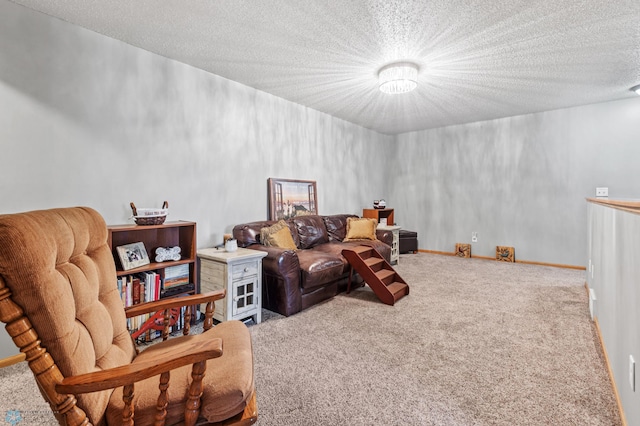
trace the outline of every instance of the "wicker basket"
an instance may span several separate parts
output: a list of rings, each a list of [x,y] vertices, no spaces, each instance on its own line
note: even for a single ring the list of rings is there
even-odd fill
[[[133,217],[137,225],[159,225],[164,223],[168,214],[168,203],[169,202],[165,201],[161,209],[137,209],[134,203],[132,201],[130,204],[133,213]]]

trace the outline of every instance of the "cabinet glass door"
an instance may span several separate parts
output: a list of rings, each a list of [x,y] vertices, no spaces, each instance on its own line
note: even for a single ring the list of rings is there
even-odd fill
[[[239,315],[243,313],[254,309],[257,304],[257,298],[258,296],[256,292],[257,284],[257,277],[253,277],[246,279],[234,282],[233,297],[233,316]]]

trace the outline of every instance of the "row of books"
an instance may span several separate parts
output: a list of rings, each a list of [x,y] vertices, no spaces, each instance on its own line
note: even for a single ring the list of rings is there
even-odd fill
[[[142,303],[159,299],[161,288],[161,278],[159,274],[154,272],[145,272],[137,274],[118,277],[117,283],[118,287],[124,307],[127,307]]]
[[[128,307],[140,303],[158,300],[171,290],[180,289],[187,291],[193,290],[193,286],[190,282],[189,275],[189,264],[183,264],[162,269],[157,272],[153,271],[145,272],[119,277],[117,283],[118,287],[124,307]],[[175,290],[169,293],[175,293]]]
[[[161,269],[157,272],[153,271],[144,272],[118,277],[117,284],[120,296],[124,307],[152,301],[195,290],[195,285],[189,282],[189,264],[182,264]],[[126,319],[130,333],[135,334],[151,317],[152,313]],[[150,329],[138,338],[149,340],[159,336],[162,332]],[[179,321],[173,326],[171,332],[182,328],[182,314]]]

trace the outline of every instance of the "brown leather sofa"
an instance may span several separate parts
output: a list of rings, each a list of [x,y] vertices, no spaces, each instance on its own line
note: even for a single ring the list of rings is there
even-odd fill
[[[343,242],[346,235],[347,218],[358,216],[345,214],[328,216],[310,215],[291,218],[286,221],[298,250],[289,250],[261,245],[260,236],[261,229],[275,224],[275,221],[260,221],[237,225],[233,229],[233,235],[237,240],[239,246],[267,252],[267,256],[263,260],[262,307],[289,316],[346,290],[351,267],[341,253],[345,247],[361,245],[372,246],[389,262],[393,237],[390,231],[376,230],[377,240],[362,240]],[[362,278],[354,271],[352,286],[358,286],[363,284]]]

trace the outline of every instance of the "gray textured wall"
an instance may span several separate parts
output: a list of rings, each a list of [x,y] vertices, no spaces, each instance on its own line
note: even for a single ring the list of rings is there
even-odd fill
[[[396,172],[390,205],[396,207],[396,221],[405,227],[418,232],[420,249],[453,252],[456,242],[471,243],[471,232],[478,232],[479,242],[472,245],[472,255],[495,256],[495,245],[515,246],[516,259],[582,266],[586,266],[586,215],[585,198],[595,196],[595,186],[608,186],[610,198],[640,198],[640,98],[626,100],[403,134],[397,137],[394,163],[388,168]]]
[[[0,213],[86,204],[98,210],[110,224],[130,223],[130,200],[140,207],[159,207],[164,199],[170,202],[170,220],[192,220],[198,223],[198,244],[201,248],[222,242],[222,235],[239,222],[267,219],[267,181],[269,177],[308,179],[317,181],[319,213],[358,213],[374,199],[384,197],[385,180],[383,164],[391,152],[394,139],[270,95],[32,11],[4,0],[0,0],[0,136],[2,168]],[[16,353],[3,330],[0,334],[0,358]]]

